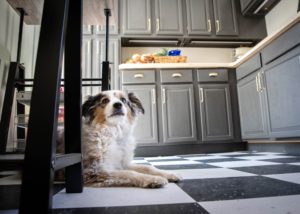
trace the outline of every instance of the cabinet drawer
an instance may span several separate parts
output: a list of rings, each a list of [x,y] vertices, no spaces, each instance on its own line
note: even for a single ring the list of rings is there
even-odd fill
[[[197,71],[198,81],[201,82],[221,82],[228,81],[228,74],[226,69],[198,69]]]
[[[162,83],[175,82],[192,82],[193,80],[192,74],[192,70],[177,70],[173,69],[171,70],[160,70],[160,75],[161,81]]]
[[[300,36],[299,38],[300,32],[300,22],[293,27],[282,35],[276,39],[270,44],[262,50],[261,55],[262,53],[262,60],[264,64],[266,64],[285,53],[286,52],[300,43]]]
[[[259,53],[238,67],[236,71],[237,80],[238,80],[257,70],[262,67],[261,66],[260,54]]]
[[[155,70],[125,70],[121,71],[121,78],[122,84],[142,83],[154,83],[155,81]]]

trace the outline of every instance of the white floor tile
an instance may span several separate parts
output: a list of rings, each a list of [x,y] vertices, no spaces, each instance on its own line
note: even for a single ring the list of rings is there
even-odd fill
[[[273,159],[288,158],[293,158],[296,156],[286,156],[280,155],[282,156],[276,155],[265,155],[261,156],[247,156],[237,157],[238,159],[253,160],[264,160]]]
[[[271,165],[279,165],[279,163],[275,163],[263,161],[247,160],[243,160],[245,161],[235,161],[221,162],[209,163],[209,165],[211,165],[221,167],[227,168],[242,167],[258,166]]]
[[[173,172],[179,175],[184,179],[198,179],[217,178],[236,177],[251,176],[255,176],[255,175],[250,173],[242,172],[235,170],[223,168],[211,168],[207,169],[194,169],[174,170],[167,170]]]
[[[224,156],[220,156],[214,155],[216,156],[202,156],[188,157],[184,159],[195,160],[205,160],[218,159],[222,159],[231,158],[229,157]]]
[[[226,213],[235,214],[299,214],[300,206],[300,195],[294,195],[292,196],[283,196],[277,197],[257,198],[251,199],[231,200],[222,201],[208,202],[200,202],[199,204],[211,214],[222,214]]]
[[[203,164],[203,163],[195,161],[189,160],[181,160],[177,161],[165,161],[151,162],[151,165],[158,166],[173,165],[186,165],[199,164]]]
[[[249,153],[246,151],[244,152],[233,152],[219,153],[211,153],[207,155],[226,155],[224,156],[229,155],[244,155]]]
[[[181,159],[181,157],[177,156],[160,156],[156,157],[148,157],[143,159],[148,160],[150,161],[153,160],[162,160],[177,159]]]
[[[191,203],[195,202],[193,199],[174,183],[170,183],[163,188],[155,189],[131,188],[84,188],[83,193],[69,194],[64,190],[60,192],[53,197],[53,208],[63,208],[86,207],[105,207],[124,206],[143,205],[166,204],[187,203]]]
[[[277,155],[286,154],[286,153],[272,152],[253,152],[254,154],[265,155]]]
[[[287,164],[293,165],[300,166],[300,162],[297,162],[293,163],[289,163]]]
[[[290,182],[300,184],[300,173],[287,173],[285,174],[266,175],[263,176],[267,177],[276,179]]]
[[[133,160],[132,163],[137,164],[148,163],[148,161],[144,160]]]

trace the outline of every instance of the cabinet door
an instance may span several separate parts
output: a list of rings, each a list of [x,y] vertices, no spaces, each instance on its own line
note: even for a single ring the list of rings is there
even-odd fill
[[[182,18],[183,20],[182,9],[182,1],[180,0],[155,0],[155,13],[156,21],[155,19],[156,25],[156,34],[161,35],[183,35],[183,25]]]
[[[264,92],[258,92],[257,77],[257,72],[239,81],[237,85],[238,93],[239,107],[241,127],[242,137],[244,139],[248,139],[263,138],[268,137],[268,129],[266,115],[266,98]]]
[[[105,48],[105,39],[101,38],[96,38],[98,39],[93,39],[92,44],[93,50],[92,65],[92,69],[91,78],[102,78],[102,62],[105,61],[105,53],[106,55]],[[109,54],[108,59],[111,64],[110,63],[111,83],[111,88],[114,89],[118,88],[118,71],[119,57],[118,52],[119,54],[119,49],[118,40],[116,39],[110,39],[109,42]],[[101,91],[101,87],[94,86],[91,91],[93,95],[97,94]],[[97,82],[91,82],[94,83],[99,83]]]
[[[92,42],[91,38],[84,37],[82,41],[82,78],[92,78]],[[84,102],[87,96],[90,96],[92,93],[92,87],[87,87],[83,86],[82,89],[82,101]],[[91,83],[89,82],[83,82],[86,83]]]
[[[213,4],[215,21],[216,35],[221,35],[225,36],[238,35],[238,26],[236,13],[235,2],[234,0],[213,0]]]
[[[123,18],[122,22],[123,34],[151,34],[151,4],[150,0],[124,0],[122,1],[123,5]]]
[[[156,144],[158,143],[157,120],[157,115],[156,94],[155,85],[132,85],[130,86],[123,86],[123,90],[135,93],[139,98],[145,110],[145,114],[140,116],[138,119],[134,132],[134,136],[135,136],[138,144]]]
[[[209,0],[186,0],[187,14],[187,25],[188,34],[191,35],[211,35],[211,29],[212,31],[211,25],[211,21],[209,5]]]
[[[170,142],[181,142],[196,141],[196,129],[195,118],[194,101],[193,84],[188,84],[186,85],[167,85],[161,86],[162,106],[162,112],[163,134],[163,140],[165,143]]]
[[[231,101],[230,96],[229,88],[228,84],[202,84],[204,85],[199,85],[200,105],[201,118],[202,138],[203,141],[216,140],[224,140],[233,138],[232,121]]]
[[[266,88],[268,101],[268,105],[270,126],[270,133],[271,137],[300,137],[300,56],[297,55],[284,61],[265,71]]]

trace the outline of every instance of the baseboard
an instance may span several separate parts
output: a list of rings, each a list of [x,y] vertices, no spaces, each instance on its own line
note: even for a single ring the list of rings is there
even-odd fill
[[[294,142],[284,142],[286,143],[278,142],[260,143],[256,142],[258,143],[248,143],[248,149],[249,151],[268,152],[276,152],[292,154],[296,155],[300,155],[300,143]]]
[[[247,149],[247,143],[245,142],[235,142],[231,143],[209,143],[193,144],[177,145],[173,145],[151,146],[140,146],[136,148],[135,155],[137,157],[142,157],[163,156],[176,155],[193,154],[197,154],[218,153],[223,152],[242,151],[246,151]]]

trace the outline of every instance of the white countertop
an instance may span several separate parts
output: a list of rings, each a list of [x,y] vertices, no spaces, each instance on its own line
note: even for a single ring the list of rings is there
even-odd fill
[[[120,64],[119,67],[120,70],[133,69],[142,69],[171,68],[235,68],[242,64],[269,44],[274,40],[300,21],[300,13],[297,13],[290,21],[289,23],[272,34],[268,36],[247,52],[240,58],[237,60],[233,62],[227,63],[160,63],[138,64]]]

